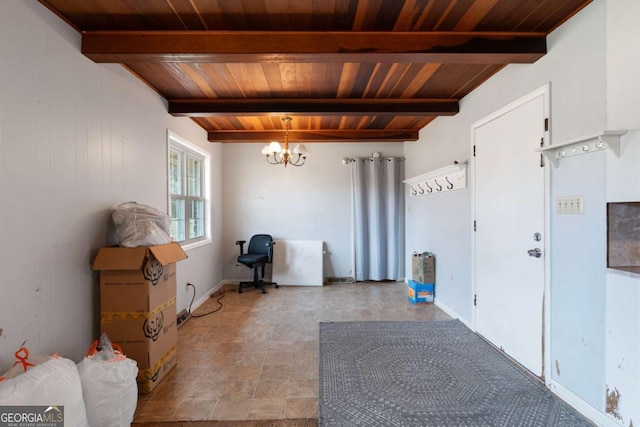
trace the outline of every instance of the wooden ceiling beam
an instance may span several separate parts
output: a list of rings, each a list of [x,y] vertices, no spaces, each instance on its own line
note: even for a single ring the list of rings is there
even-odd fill
[[[305,143],[322,142],[395,142],[414,141],[418,140],[418,130],[406,129],[408,130],[376,130],[372,129],[356,130],[343,130],[322,129],[318,130],[289,130],[289,137],[290,144],[301,142]],[[238,143],[245,142],[249,143],[277,141],[283,141],[284,131],[254,131],[234,130],[230,131],[223,130],[219,131],[208,131],[208,140],[211,142],[217,142]]]
[[[395,116],[436,115],[452,116],[459,112],[459,104],[457,100],[443,99],[210,99],[197,99],[193,100],[175,99],[169,101],[169,113],[175,116],[202,117],[222,116],[255,115],[311,114],[315,116],[332,115],[352,116],[357,115],[391,115]]]
[[[371,63],[483,63],[489,64],[532,63],[547,53],[545,33],[539,32],[408,32],[378,31],[374,32],[324,31],[89,31],[82,34],[82,53],[94,61],[101,63],[168,62],[251,63],[263,62],[280,63],[366,62]]]

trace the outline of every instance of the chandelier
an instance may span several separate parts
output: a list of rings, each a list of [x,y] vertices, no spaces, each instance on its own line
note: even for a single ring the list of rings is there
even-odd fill
[[[267,162],[274,165],[283,164],[285,167],[289,164],[296,166],[302,166],[305,162],[308,155],[306,147],[300,143],[296,145],[292,153],[289,147],[289,143],[288,139],[289,133],[289,126],[291,121],[291,117],[286,116],[282,118],[285,123],[284,147],[281,147],[279,143],[274,141],[264,146],[262,152],[266,157]]]

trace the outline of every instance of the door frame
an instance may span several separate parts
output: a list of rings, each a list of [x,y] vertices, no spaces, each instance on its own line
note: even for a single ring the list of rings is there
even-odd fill
[[[550,337],[551,329],[551,324],[550,308],[551,304],[550,281],[551,254],[550,247],[550,207],[552,206],[550,196],[550,162],[545,158],[543,193],[544,197],[544,246],[543,250],[544,262],[543,320],[542,365],[542,376],[546,386],[550,387],[551,375],[551,341]],[[471,135],[470,139],[471,145],[470,149],[472,153],[476,144],[475,130],[480,127],[498,118],[536,98],[542,96],[543,100],[544,117],[548,120],[549,126],[543,135],[543,146],[547,148],[551,144],[550,133],[550,106],[551,82],[547,83],[473,123],[470,130]],[[476,320],[476,308],[474,301],[477,290],[476,277],[476,233],[471,226],[471,277],[472,293],[471,304],[473,330],[477,333]],[[476,221],[475,167],[476,169],[475,157],[473,157],[472,165],[473,187],[471,194],[471,221]]]

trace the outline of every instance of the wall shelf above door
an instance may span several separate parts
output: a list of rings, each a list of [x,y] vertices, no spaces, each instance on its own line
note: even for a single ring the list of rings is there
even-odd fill
[[[409,184],[410,197],[428,194],[432,194],[455,190],[462,189],[467,187],[467,163],[457,163],[402,181],[406,184]]]
[[[616,157],[620,157],[620,136],[626,134],[627,130],[606,130],[600,133],[585,136],[567,141],[559,144],[555,144],[536,150],[542,153],[548,159],[552,162],[556,168],[558,165],[558,160],[565,158],[588,153],[603,151],[608,149],[612,151]]]

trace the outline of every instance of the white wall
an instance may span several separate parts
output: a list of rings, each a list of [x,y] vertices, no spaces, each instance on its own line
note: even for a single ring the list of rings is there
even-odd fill
[[[96,65],[80,53],[80,35],[35,1],[3,0],[0,18],[0,156],[0,340],[0,372],[13,364],[13,354],[24,341],[32,354],[57,352],[78,362],[99,332],[99,299],[98,276],[89,267],[98,247],[115,243],[110,216],[112,209],[122,202],[133,200],[167,210],[167,177],[166,132],[168,128],[211,152],[213,166],[214,238],[221,233],[221,145],[206,142],[206,133],[189,120],[169,117],[162,99],[119,65]],[[185,307],[190,297],[183,282],[197,283],[200,295],[222,280],[219,238],[215,244],[189,252],[189,259],[180,263],[178,269],[178,308]]]
[[[607,7],[607,128],[612,129],[628,129],[629,133],[622,138],[621,154],[620,159],[607,155],[605,168],[606,202],[640,201],[640,101],[640,28],[637,24],[640,19],[640,3],[632,0],[617,1],[609,0]],[[620,396],[618,411],[624,426],[640,423],[640,309],[640,275],[607,269],[605,287],[606,321],[606,346],[605,387],[611,393],[617,390]]]
[[[305,144],[311,153],[304,166],[297,167],[268,164],[261,152],[263,144],[244,143],[228,144],[223,146],[223,170],[224,190],[223,201],[225,213],[223,242],[224,246],[225,278],[234,279],[249,277],[253,273],[245,267],[235,265],[239,249],[234,243],[238,240],[249,240],[253,234],[262,233],[271,234],[275,239],[292,240],[321,240],[325,242],[327,251],[324,260],[325,277],[353,277],[352,264],[351,189],[351,165],[342,165],[342,157],[370,157],[373,152],[378,151],[384,156],[403,156],[403,143],[317,143]]]
[[[554,368],[547,376],[555,390],[597,418],[598,423],[637,424],[640,417],[640,279],[637,275],[606,269],[606,201],[640,200],[640,131],[635,130],[623,138],[621,159],[607,153],[596,153],[561,160],[558,168],[551,169],[551,200],[560,195],[584,195],[585,214],[560,216],[551,211],[551,296],[551,361]],[[440,118],[422,131],[420,142],[404,144],[408,177],[471,158],[470,127],[472,123],[546,83],[551,81],[551,141],[557,143],[610,129],[637,129],[640,125],[639,103],[640,31],[636,25],[640,7],[634,0],[614,1],[596,0],[548,37],[549,54],[532,65],[510,65],[461,101],[461,112],[454,117]],[[421,198],[407,198],[407,252],[429,250],[436,253],[436,296],[440,303],[467,321],[472,323],[471,254],[471,209],[473,185],[473,165],[471,161],[469,189]],[[617,420],[606,411],[607,390],[620,392]]]
[[[455,160],[462,162],[469,161],[469,189],[442,194],[407,199],[407,252],[430,250],[437,256],[437,299],[469,322],[472,318],[471,261],[471,196],[473,189],[473,166],[470,142],[470,130],[473,123],[546,83],[551,81],[552,139],[562,140],[602,129],[605,121],[604,44],[604,24],[599,16],[604,16],[604,3],[596,2],[548,37],[548,54],[533,65],[510,65],[462,100],[459,113],[453,117],[440,117],[420,132],[420,141],[405,144],[407,178],[451,164]]]

